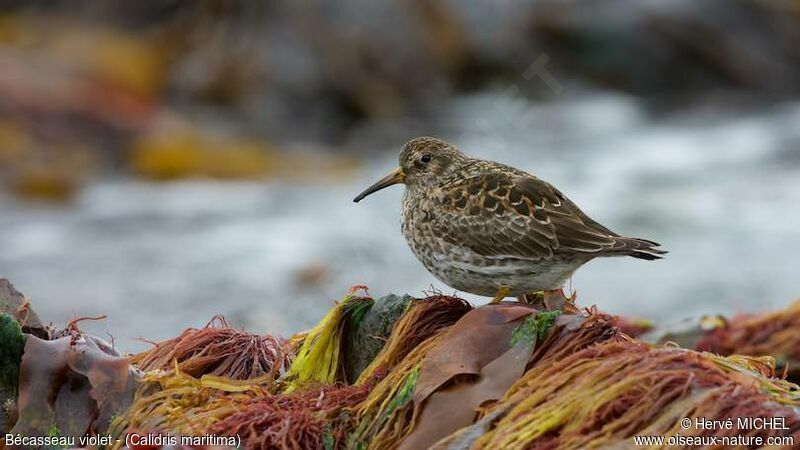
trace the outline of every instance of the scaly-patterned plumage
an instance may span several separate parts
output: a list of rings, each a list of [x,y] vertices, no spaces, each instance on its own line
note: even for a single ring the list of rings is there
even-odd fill
[[[665,253],[654,241],[620,236],[589,217],[552,185],[526,172],[494,162],[467,157],[452,145],[435,138],[421,137],[409,141],[401,151],[399,169],[361,194],[356,201],[378,190],[396,183],[406,183],[406,189],[402,205],[402,231],[412,251],[431,273],[448,285],[459,290],[491,297],[499,293],[518,296],[538,291],[559,289],[575,270],[593,258],[608,256],[629,256],[650,260],[658,259]]]

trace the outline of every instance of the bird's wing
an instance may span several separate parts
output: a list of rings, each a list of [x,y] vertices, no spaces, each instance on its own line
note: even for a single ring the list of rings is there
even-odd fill
[[[438,206],[432,214],[433,232],[453,244],[464,246],[479,254],[489,257],[514,257],[533,260],[546,259],[561,251],[595,254],[614,250],[622,245],[618,235],[591,219],[559,191],[548,183],[530,175],[499,171],[478,175],[446,187],[438,197],[433,200]]]

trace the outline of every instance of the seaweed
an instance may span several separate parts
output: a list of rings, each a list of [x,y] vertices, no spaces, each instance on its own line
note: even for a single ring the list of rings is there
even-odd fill
[[[627,340],[611,340],[590,347],[553,363],[534,367],[509,389],[501,402],[488,409],[486,413],[502,412],[502,416],[489,431],[476,440],[472,448],[503,448],[512,449],[535,448],[580,448],[609,446],[626,442],[636,435],[671,435],[704,431],[681,429],[678,419],[688,417],[702,417],[709,420],[733,417],[785,417],[789,434],[800,437],[799,391],[797,386],[774,380],[774,368],[769,360],[724,357],[666,346],[658,346]],[[706,430],[715,435],[776,435],[776,430]]]
[[[217,315],[202,329],[187,329],[178,336],[155,344],[151,349],[130,357],[131,364],[144,371],[169,370],[174,368],[177,360],[177,369],[192,376],[212,375],[239,380],[248,380],[265,376],[273,380],[284,374],[289,364],[290,358],[284,350],[285,342],[270,335],[259,335],[231,329],[223,317]]]
[[[407,405],[411,401],[413,400],[413,392],[419,378],[420,367],[416,366],[407,374],[399,389],[391,399],[384,412],[384,420],[390,416],[397,410]]]
[[[316,383],[331,384],[337,381],[344,381],[345,377],[342,358],[343,354],[343,335],[351,320],[359,321],[374,302],[372,298],[348,295],[325,316],[320,323],[305,335],[296,356],[284,378],[287,385],[286,392],[290,392],[306,383]]]
[[[534,315],[528,316],[525,320],[512,334],[510,345],[514,346],[520,343],[533,347],[538,342],[544,339],[554,323],[556,318],[561,315],[561,311],[543,311]]]
[[[239,435],[245,448],[258,450],[273,449],[283,449],[342,448],[351,425],[348,410],[363,402],[375,382],[358,386],[329,385],[296,390],[290,393],[266,393],[250,398],[240,397],[232,399],[233,413],[221,418],[208,428],[208,432],[220,435]]]
[[[418,388],[419,379],[414,373],[420,370],[422,362],[430,351],[441,343],[448,329],[444,328],[439,330],[415,347],[386,374],[370,391],[366,399],[354,407],[351,422],[352,431],[348,436],[346,443],[348,449],[392,449],[406,437],[413,427],[414,409],[414,402],[407,401],[408,390],[413,387],[414,391]]]
[[[372,298],[351,292],[309,332],[297,334],[287,341],[230,329],[220,317],[201,329],[190,329],[131,359],[145,373],[139,374],[103,342],[79,332],[74,321],[51,342],[29,337],[21,360],[26,382],[21,385],[19,426],[14,432],[43,435],[56,429],[65,435],[105,431],[103,423],[111,421],[108,433],[119,438],[131,431],[168,433],[174,436],[240,436],[243,449],[342,449],[375,450],[424,448],[445,449],[564,449],[631,446],[635,436],[790,436],[800,440],[800,387],[778,377],[774,357],[725,356],[639,341],[620,331],[621,319],[589,309],[582,312],[541,311],[530,305],[506,302],[474,308],[461,299],[441,295],[392,303],[401,317],[380,316]],[[753,331],[750,341],[727,340],[718,342],[771,342],[788,352],[794,318],[789,312],[732,322],[725,339],[740,335],[736,330],[768,325],[769,333]],[[785,429],[685,430],[677,422],[687,416],[712,420],[733,417],[784,417]],[[353,383],[346,361],[353,336],[372,329],[375,322],[389,338],[376,337],[362,356],[377,353]],[[66,419],[63,411],[79,412]]]
[[[130,366],[127,360],[116,353],[108,344],[96,337],[78,333],[50,341],[42,340],[34,336],[27,336],[20,371],[20,387],[18,403],[18,420],[10,433],[31,436],[47,436],[56,426],[61,436],[79,437],[91,433],[104,433],[114,414],[128,409],[133,399],[138,381],[138,374]]]
[[[382,347],[380,352],[374,357],[355,383],[358,384],[372,377],[376,371],[382,368],[393,368],[415,348],[429,338],[454,324],[472,309],[471,305],[462,299],[448,296],[437,295],[414,301],[408,304],[404,313],[391,330],[388,340]]]
[[[729,320],[719,317],[711,325],[710,320],[706,320],[694,348],[701,351],[709,351],[725,355],[738,354],[756,356],[774,356],[780,367],[788,370],[788,376],[794,380],[800,380],[800,310],[800,300],[783,309],[759,314],[744,314],[736,316]]]

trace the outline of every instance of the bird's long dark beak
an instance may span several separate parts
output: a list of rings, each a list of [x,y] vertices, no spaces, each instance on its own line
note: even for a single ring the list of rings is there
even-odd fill
[[[402,168],[398,168],[390,174],[377,182],[358,195],[353,201],[357,203],[369,195],[383,189],[393,185],[403,183],[405,180],[405,175]]]

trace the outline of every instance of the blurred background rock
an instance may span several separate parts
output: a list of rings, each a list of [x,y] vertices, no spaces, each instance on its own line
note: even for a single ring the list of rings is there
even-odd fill
[[[455,141],[470,153],[526,168],[559,186],[590,213],[613,228],[662,241],[673,253],[659,264],[634,264],[620,260],[592,263],[572,283],[585,300],[612,311],[674,321],[705,313],[766,309],[797,297],[800,244],[800,46],[800,2],[793,0],[706,0],[500,1],[346,0],[336,1],[0,1],[0,207],[0,273],[33,297],[42,317],[59,322],[77,316],[109,314],[108,326],[126,349],[139,346],[130,337],[166,338],[185,326],[199,326],[219,312],[241,327],[287,333],[313,324],[351,284],[368,283],[378,295],[447,287],[429,277],[405,247],[398,226],[400,188],[357,207],[349,203],[355,192],[391,167],[402,142],[415,135],[432,134]]]

